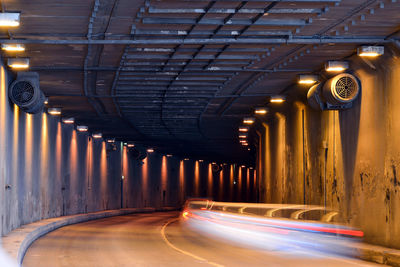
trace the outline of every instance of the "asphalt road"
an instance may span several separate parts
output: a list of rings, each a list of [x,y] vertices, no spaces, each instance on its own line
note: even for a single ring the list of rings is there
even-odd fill
[[[29,248],[23,262],[23,267],[58,267],[65,266],[72,267],[88,266],[92,267],[141,266],[325,266],[373,266],[373,264],[359,260],[319,254],[314,252],[272,251],[264,251],[245,248],[204,237],[181,226],[179,221],[175,220],[178,216],[177,212],[162,212],[158,213],[136,214],[114,217],[67,226],[50,233],[39,239]]]

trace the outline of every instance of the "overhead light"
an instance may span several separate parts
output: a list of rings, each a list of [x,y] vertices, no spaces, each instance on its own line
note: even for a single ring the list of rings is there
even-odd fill
[[[73,124],[75,121],[76,120],[72,117],[68,118],[63,118],[62,121],[63,123],[68,124]]]
[[[49,103],[49,99],[46,97],[44,101],[44,104],[47,105]]]
[[[82,132],[87,132],[88,130],[88,126],[80,125],[79,125],[76,127],[77,131]]]
[[[201,159],[197,161],[202,162],[205,161]]]
[[[247,143],[247,140],[239,140],[240,143]]]
[[[20,25],[20,13],[14,12],[15,13],[7,12],[3,12],[5,13],[0,13],[0,27],[16,27]]]
[[[248,132],[249,131],[249,127],[247,127],[241,126],[243,127],[239,127],[239,132]]]
[[[267,112],[268,111],[267,108],[261,107],[257,107],[259,108],[255,108],[254,113],[258,115],[265,115]]]
[[[109,138],[105,141],[107,141],[107,143],[115,143],[115,138]]]
[[[249,151],[252,149],[248,148],[248,152]]]
[[[61,115],[61,108],[48,108],[48,113],[51,115]]]
[[[298,77],[298,83],[301,84],[308,84],[308,85],[316,83],[318,81],[318,77],[317,75],[305,74],[300,74]]]
[[[255,122],[255,118],[249,117],[245,118],[243,120],[244,125],[245,124],[253,124]]]
[[[360,46],[362,47],[358,47],[357,52],[358,56],[363,57],[376,57],[380,56],[384,54],[384,46]]]
[[[281,96],[273,96],[272,98],[271,96],[270,103],[283,103],[285,101],[285,97]]]
[[[215,163],[217,162],[212,162],[213,165],[217,164]]]
[[[249,136],[246,134],[239,134],[239,138],[246,138]]]
[[[174,155],[169,154],[165,155],[168,157],[172,157]]]
[[[136,146],[135,145],[131,143],[126,143],[126,145],[128,148],[132,148]]]
[[[246,166],[244,165],[240,166],[243,168],[246,168]]]
[[[241,143],[241,145],[246,146],[248,146],[248,143]]]
[[[184,161],[189,161],[189,158],[184,158]]]
[[[25,46],[22,44],[2,44],[1,46],[2,50],[4,50],[10,52],[21,52],[25,51]]]
[[[29,58],[8,58],[8,65],[10,68],[17,69],[25,69],[29,68]]]
[[[102,133],[94,133],[93,132],[92,137],[97,139],[102,138]]]
[[[349,63],[346,61],[327,61],[325,65],[325,70],[328,72],[340,72],[345,70],[349,68]]]
[[[147,151],[149,153],[153,153],[154,151],[154,149],[152,148],[148,148]]]

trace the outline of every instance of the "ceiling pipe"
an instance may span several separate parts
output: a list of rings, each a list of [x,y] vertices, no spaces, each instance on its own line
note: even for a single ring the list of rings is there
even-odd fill
[[[7,43],[34,44],[70,45],[131,45],[154,44],[176,44],[174,45],[183,44],[197,44],[195,45],[204,44],[262,44],[266,45],[271,44],[366,44],[371,43],[378,44],[390,43],[398,41],[397,39],[386,39],[378,37],[374,38],[358,38],[338,37],[334,38],[324,37],[318,38],[310,36],[304,36],[302,37],[294,37],[289,39],[283,38],[244,38],[240,39],[230,38],[199,38],[177,39],[162,39],[140,40],[95,40],[91,39],[71,40],[60,39],[56,40],[36,39],[0,39],[0,43],[6,44]]]

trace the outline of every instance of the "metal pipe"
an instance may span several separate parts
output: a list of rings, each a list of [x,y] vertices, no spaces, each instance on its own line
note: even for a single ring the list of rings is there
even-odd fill
[[[294,37],[289,39],[283,38],[242,38],[238,39],[232,38],[200,38],[178,39],[161,39],[139,40],[108,40],[110,39],[102,40],[87,40],[83,39],[75,40],[57,39],[59,40],[39,39],[0,39],[0,43],[10,43],[33,44],[69,45],[137,45],[160,44],[164,45],[171,44],[198,44],[262,44],[266,45],[271,44],[324,44],[331,43],[342,44],[389,43],[399,41],[396,39],[390,39],[386,40],[380,37],[352,38],[345,37],[337,38],[322,37],[320,38],[309,36],[305,36],[301,37]]]

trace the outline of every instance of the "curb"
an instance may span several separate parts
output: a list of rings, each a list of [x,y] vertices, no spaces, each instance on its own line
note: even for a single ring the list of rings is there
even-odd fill
[[[396,266],[400,267],[400,250],[379,246],[361,243],[357,243],[352,247],[357,253],[357,257],[363,260],[392,266]]]
[[[152,208],[140,208],[128,209],[110,210],[90,213],[65,216],[38,221],[30,224],[24,225],[14,230],[7,235],[1,238],[1,244],[5,252],[9,254],[11,258],[15,259],[19,265],[21,265],[26,252],[33,242],[42,236],[48,233],[64,226],[75,224],[88,221],[110,217],[130,214],[135,213],[143,213],[159,211],[170,211],[177,210],[177,208],[171,207],[167,207],[158,209]]]

